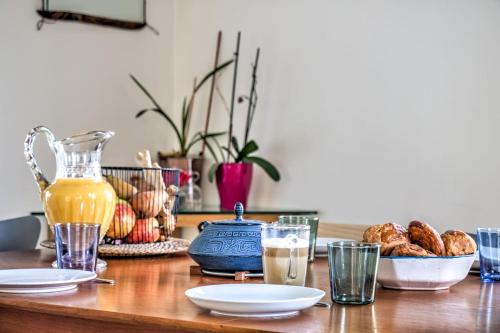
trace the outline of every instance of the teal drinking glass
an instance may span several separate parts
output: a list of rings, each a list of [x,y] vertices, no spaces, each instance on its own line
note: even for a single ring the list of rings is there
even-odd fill
[[[374,302],[377,275],[380,253],[380,244],[351,241],[342,241],[340,242],[331,242],[327,244],[328,254],[331,295],[332,301],[343,304],[369,304]]]
[[[310,262],[314,261],[318,226],[319,222],[319,218],[315,216],[309,215],[284,215],[279,217],[278,223],[283,224],[296,224],[301,225],[301,224],[310,226],[310,237],[309,244],[308,261]]]

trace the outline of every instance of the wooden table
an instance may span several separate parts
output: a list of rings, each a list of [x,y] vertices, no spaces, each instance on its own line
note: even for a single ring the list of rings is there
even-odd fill
[[[108,260],[108,269],[100,276],[116,280],[116,286],[90,283],[82,285],[76,290],[51,294],[23,295],[0,294],[0,332],[149,332],[270,332],[435,332],[500,332],[500,284],[482,284],[478,276],[472,275],[448,291],[432,292],[398,291],[379,288],[376,294],[376,301],[373,305],[355,306],[345,306],[334,304],[331,309],[314,307],[293,318],[273,320],[262,320],[213,316],[190,302],[184,295],[185,290],[201,285],[223,283],[237,283],[229,279],[189,275],[190,267],[193,263],[189,257],[181,255],[173,258],[114,259]],[[0,268],[47,267],[55,255],[48,250],[35,250],[27,252],[0,252]],[[309,268],[307,285],[329,291],[326,259],[317,259]],[[253,279],[250,283],[261,283],[261,279]]]

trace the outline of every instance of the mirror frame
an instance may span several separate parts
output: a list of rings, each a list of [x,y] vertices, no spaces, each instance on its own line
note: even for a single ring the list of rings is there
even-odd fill
[[[79,13],[66,11],[55,11],[49,9],[49,0],[42,0],[42,4],[41,9],[37,10],[37,13],[42,17],[37,24],[37,29],[40,31],[46,20],[55,21],[74,21],[105,26],[123,29],[134,30],[142,29],[147,26],[151,28],[157,35],[158,33],[156,30],[148,25],[146,19],[146,0],[142,0],[143,8],[143,15],[142,22],[136,21],[127,21],[118,19],[102,17]]]

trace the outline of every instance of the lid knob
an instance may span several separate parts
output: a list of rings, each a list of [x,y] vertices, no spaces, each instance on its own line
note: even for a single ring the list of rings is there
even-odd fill
[[[243,219],[242,217],[244,212],[244,208],[241,202],[236,202],[234,208],[234,212],[236,216],[235,220],[238,221],[242,221]]]

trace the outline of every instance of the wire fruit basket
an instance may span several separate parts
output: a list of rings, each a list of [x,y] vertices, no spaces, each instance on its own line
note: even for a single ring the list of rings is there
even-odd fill
[[[176,224],[177,201],[180,173],[179,169],[161,168],[127,167],[102,167],[102,173],[104,177],[113,187],[117,195],[117,200],[113,219],[104,239],[105,244],[112,245],[135,244],[147,244],[167,241],[173,234]]]

